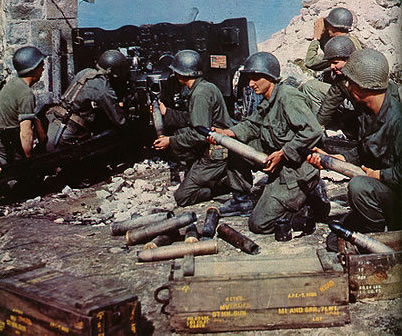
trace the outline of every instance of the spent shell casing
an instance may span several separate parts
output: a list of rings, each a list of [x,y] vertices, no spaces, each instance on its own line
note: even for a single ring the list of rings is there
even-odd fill
[[[211,207],[207,209],[207,210],[202,233],[202,237],[205,239],[212,239],[215,235],[220,216],[220,214],[219,210],[215,207]]]
[[[157,261],[166,260],[185,257],[183,256],[190,254],[195,256],[202,255],[214,254],[218,253],[218,244],[216,240],[208,240],[206,241],[201,241],[190,244],[186,243],[179,243],[172,245],[149,249],[138,252],[137,256],[139,261]]]
[[[166,233],[167,234],[160,235],[156,237],[149,242],[148,242],[144,245],[144,249],[154,248],[169,245],[176,241],[180,240],[180,234],[179,230],[176,229]]]
[[[126,234],[127,245],[134,245],[140,243],[148,242],[157,236],[173,230],[182,228],[196,221],[198,216],[193,212],[187,212],[175,217],[170,218],[160,222],[144,227],[132,230],[128,230]]]
[[[232,228],[226,224],[220,224],[217,229],[218,237],[219,237],[234,246],[249,254],[253,254],[254,255],[260,253],[260,247],[253,241],[239,232]]]
[[[148,215],[144,216],[138,216],[129,220],[118,222],[112,223],[110,227],[111,229],[111,234],[114,236],[125,235],[128,230],[136,229],[137,228],[155,223],[174,217],[174,212],[169,211],[167,212],[162,212]]]
[[[194,223],[186,227],[185,237],[184,242],[188,243],[192,243],[200,241],[199,240],[199,234],[196,226]]]

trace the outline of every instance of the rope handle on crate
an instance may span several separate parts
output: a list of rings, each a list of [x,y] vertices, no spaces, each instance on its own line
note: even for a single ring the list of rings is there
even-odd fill
[[[166,315],[170,315],[169,314],[166,310],[166,308],[170,301],[170,291],[167,299],[161,298],[159,297],[159,293],[164,290],[169,290],[169,288],[168,284],[166,284],[158,288],[154,291],[154,298],[157,302],[162,304],[161,310],[161,314],[162,313]]]

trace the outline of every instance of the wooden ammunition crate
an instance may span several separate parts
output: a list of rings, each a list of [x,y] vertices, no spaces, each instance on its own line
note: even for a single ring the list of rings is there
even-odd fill
[[[382,242],[395,250],[395,253],[367,254],[360,254],[356,247],[350,243],[338,238],[338,246],[341,254],[340,256],[345,264],[346,269],[349,275],[349,282],[350,298],[352,302],[357,300],[366,299],[378,300],[402,297],[402,231],[390,231],[392,232],[373,233],[367,235]]]
[[[136,296],[131,295],[126,289],[113,286],[107,288],[89,280],[75,277],[69,274],[50,269],[45,267],[19,272],[19,273],[0,279],[0,335],[7,335],[120,335],[137,335],[138,323],[141,315],[139,303]]]
[[[328,254],[325,250],[321,250],[307,257],[288,256],[284,258],[263,256],[248,256],[232,258],[205,257],[194,261],[193,276],[189,270],[193,269],[187,265],[175,263],[172,267],[169,283],[155,291],[157,301],[165,303],[164,311],[169,315],[171,328],[177,332],[185,332],[192,333],[226,331],[338,326],[350,322],[348,292],[348,281],[347,276],[335,254]],[[165,289],[169,290],[169,301],[163,299]]]

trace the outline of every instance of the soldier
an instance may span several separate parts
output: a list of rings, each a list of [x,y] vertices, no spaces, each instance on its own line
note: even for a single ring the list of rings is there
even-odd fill
[[[62,98],[62,108],[58,107],[52,110],[48,117],[52,123],[49,129],[49,149],[53,148],[58,145],[62,146],[76,143],[90,137],[96,128],[108,128],[113,126],[118,127],[122,126],[126,123],[125,113],[123,109],[122,97],[117,94],[126,87],[129,74],[129,64],[125,56],[120,52],[116,50],[106,50],[99,58],[97,64],[96,69],[88,68],[77,73],[70,86]],[[57,133],[62,134],[59,142]],[[64,128],[63,127],[66,118],[68,119]],[[97,113],[100,109],[103,113]],[[67,111],[71,111],[70,115]]]
[[[308,147],[312,148],[321,138],[322,132],[317,120],[312,113],[307,99],[300,91],[293,87],[280,82],[280,66],[276,56],[266,52],[257,52],[246,60],[243,72],[248,76],[249,86],[264,97],[254,113],[243,121],[227,130],[215,130],[221,133],[235,138],[250,145],[258,150],[269,154],[264,171],[269,172],[269,180],[249,219],[249,227],[252,232],[266,234],[274,232],[276,222],[282,219],[289,220],[293,225],[297,222],[309,220],[314,215],[316,219],[322,219],[328,215],[330,206],[323,183],[319,177],[319,171],[302,160],[298,152],[299,148]],[[229,212],[241,205],[235,198],[219,209],[221,213]],[[306,205],[312,205],[309,210]]]
[[[178,206],[185,206],[208,200],[227,186],[244,200],[249,211],[253,205],[247,195],[252,185],[251,171],[241,165],[235,164],[236,160],[233,155],[228,156],[227,150],[221,147],[208,144],[205,140],[194,128],[197,126],[227,128],[233,125],[222,94],[216,86],[202,78],[202,71],[201,56],[194,50],[182,50],[176,54],[170,66],[180,84],[189,89],[188,110],[183,112],[168,108],[164,104],[160,103],[161,114],[163,115],[164,126],[176,130],[173,136],[163,136],[154,141],[154,147],[158,150],[163,150],[169,147],[176,156],[190,164],[191,168],[174,194]]]
[[[34,146],[35,132],[40,144],[45,144],[47,140],[46,134],[42,124],[35,114],[35,97],[31,87],[40,80],[42,74],[44,69],[44,60],[46,56],[38,49],[32,46],[26,46],[17,50],[13,56],[13,64],[18,76],[10,79],[0,92],[0,165],[11,163],[16,159],[27,158],[31,157]]]
[[[355,113],[346,113],[354,110],[353,104],[346,88],[344,84],[345,80],[341,70],[352,53],[356,50],[355,46],[350,38],[346,36],[335,36],[329,40],[324,49],[324,60],[330,62],[331,76],[334,81],[330,84],[314,79],[308,81],[302,86],[301,91],[307,95],[311,99],[313,107],[313,111],[317,116],[318,120],[324,127],[328,128],[332,126],[336,129],[342,129],[346,133],[352,137],[356,135],[357,129],[356,121],[357,117]],[[344,116],[353,116],[346,121],[336,117],[336,115],[340,116],[340,114]]]
[[[347,36],[350,38],[357,49],[361,49],[360,42],[354,36],[349,34],[353,23],[353,15],[348,9],[339,7],[332,9],[327,17],[317,19],[314,25],[314,34],[313,39],[308,48],[305,60],[305,64],[309,69],[321,71],[329,67],[329,64],[327,60],[323,60],[323,56],[319,52],[319,48],[323,49],[327,41],[334,36]]]
[[[399,101],[392,97],[389,87],[389,65],[384,55],[372,49],[364,49],[353,53],[342,70],[343,75],[347,78],[347,87],[354,100],[359,103],[359,131],[358,135],[359,145],[358,150],[352,150],[341,155],[333,155],[339,159],[357,164],[363,164],[362,168],[368,176],[357,176],[351,179],[348,186],[348,193],[349,203],[352,209],[344,219],[343,226],[354,231],[364,232],[371,232],[384,231],[386,225],[389,230],[400,229],[401,225],[401,193],[402,169],[401,165],[402,137],[402,124],[401,107]],[[327,239],[327,247],[331,250],[337,250],[335,234],[330,234]],[[321,168],[319,157],[313,154],[308,157],[307,161]],[[321,151],[318,147],[316,151]]]

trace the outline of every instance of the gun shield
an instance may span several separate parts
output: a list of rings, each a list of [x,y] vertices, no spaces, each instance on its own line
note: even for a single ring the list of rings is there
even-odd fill
[[[145,216],[139,216],[132,219],[121,222],[112,223],[110,229],[111,227],[111,234],[115,236],[120,235],[125,235],[128,230],[136,229],[140,227],[145,226],[152,224],[174,217],[174,213],[171,211],[167,211],[169,212],[164,212],[152,214]]]
[[[218,209],[214,207],[211,207],[207,209],[206,217],[204,223],[202,234],[203,239],[212,239],[214,236],[216,232],[216,228],[218,224],[220,216],[220,213]]]
[[[186,243],[180,243],[168,246],[159,247],[157,248],[144,250],[139,252],[137,256],[139,261],[156,261],[165,260],[184,257],[185,255],[192,254],[195,256],[200,255],[214,254],[218,253],[218,244],[216,240],[209,240],[207,241],[202,241],[190,244]]]
[[[127,245],[133,245],[144,242],[147,242],[159,235],[164,234],[170,231],[184,227],[191,223],[196,221],[197,217],[194,212],[184,213],[179,216],[170,218],[160,222],[154,224],[149,226],[127,231],[126,235]]]
[[[257,244],[247,237],[243,235],[229,226],[225,224],[219,224],[217,231],[219,237],[234,246],[249,254],[253,254],[254,255],[260,253],[260,248]]]

